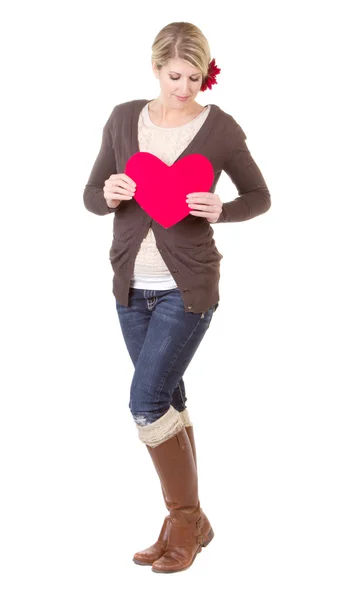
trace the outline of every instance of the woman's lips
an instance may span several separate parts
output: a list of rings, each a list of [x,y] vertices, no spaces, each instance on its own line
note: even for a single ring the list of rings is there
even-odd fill
[[[183,101],[189,98],[187,97],[183,97],[177,96],[178,99]]]

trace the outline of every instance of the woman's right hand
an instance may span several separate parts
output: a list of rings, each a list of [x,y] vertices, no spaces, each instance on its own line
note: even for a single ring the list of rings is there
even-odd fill
[[[104,197],[109,208],[117,208],[122,200],[128,200],[132,199],[136,189],[136,184],[129,176],[124,173],[118,174],[112,174],[105,182],[103,189],[104,193]]]

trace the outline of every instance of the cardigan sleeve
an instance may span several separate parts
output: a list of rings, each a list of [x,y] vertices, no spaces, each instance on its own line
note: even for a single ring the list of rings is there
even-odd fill
[[[227,159],[224,164],[223,169],[228,175],[236,187],[239,194],[235,199],[222,205],[222,211],[216,223],[225,222],[236,222],[248,220],[268,211],[271,205],[270,193],[260,170],[253,158],[245,141],[246,135],[238,123],[232,117],[232,125],[231,129],[232,135]]]
[[[111,128],[116,106],[103,127],[101,146],[97,157],[94,163],[87,183],[84,190],[83,197],[83,201],[86,209],[97,215],[105,215],[114,212],[120,208],[121,202],[117,208],[109,208],[105,199],[103,189],[105,182],[111,175],[116,173],[117,168],[113,146]]]

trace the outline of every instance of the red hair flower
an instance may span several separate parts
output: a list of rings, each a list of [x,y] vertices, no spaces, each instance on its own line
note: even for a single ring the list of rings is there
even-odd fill
[[[217,83],[216,78],[216,74],[220,73],[221,69],[217,67],[214,57],[211,62],[209,64],[208,73],[204,80],[200,89],[202,91],[206,90],[207,88],[212,89],[212,85],[216,84]]]

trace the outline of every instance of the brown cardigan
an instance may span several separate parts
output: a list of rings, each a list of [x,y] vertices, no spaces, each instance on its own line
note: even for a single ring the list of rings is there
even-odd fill
[[[104,215],[114,212],[113,227],[113,241],[108,255],[114,272],[112,292],[119,303],[128,307],[128,294],[136,257],[143,239],[151,226],[161,255],[176,283],[181,294],[186,312],[203,313],[219,301],[220,260],[224,257],[217,249],[213,235],[213,228],[206,218],[190,215],[173,226],[166,229],[148,215],[134,199],[121,202],[116,209],[108,208],[103,192],[104,182],[112,174],[124,172],[127,160],[135,153],[140,151],[138,140],[138,121],[140,112],[149,100],[142,99],[125,102],[115,106],[104,127],[101,147],[84,190],[83,199],[85,207],[96,215]],[[222,205],[222,212],[217,223],[239,222],[251,219],[267,211],[271,205],[270,194],[264,179],[245,142],[246,135],[234,118],[215,104],[211,104],[211,108],[206,120],[183,152],[174,162],[191,153],[199,153],[207,157],[213,165],[215,176],[210,192],[214,193],[222,171],[226,172],[236,187],[240,196]]]

